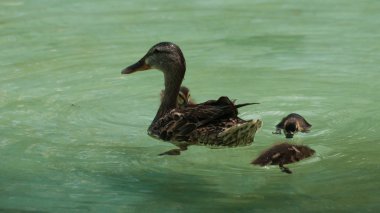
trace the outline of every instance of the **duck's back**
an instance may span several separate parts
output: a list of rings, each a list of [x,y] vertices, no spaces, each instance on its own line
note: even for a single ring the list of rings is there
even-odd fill
[[[183,109],[174,109],[167,113],[159,119],[151,124],[148,130],[148,134],[156,138],[174,143],[179,142],[185,142],[190,145],[193,144],[197,144],[215,146],[239,146],[251,144],[253,142],[254,134],[261,125],[261,121],[245,121],[237,117],[238,112],[237,107],[231,100],[226,97],[221,97],[217,100],[208,101],[201,104],[189,106]]]
[[[261,127],[262,123],[260,120],[250,120],[246,121],[239,118],[235,119],[226,119],[219,123],[214,125],[210,125],[197,129],[193,135],[196,140],[198,144],[216,147],[229,147],[244,146],[249,145],[253,143],[255,134],[257,130]]]
[[[306,121],[304,117],[296,113],[291,113],[282,119],[281,122],[276,125],[276,128],[284,129],[285,122],[288,121],[288,123],[298,123],[298,125],[301,129],[301,131],[305,129],[305,130],[309,129],[312,125]]]

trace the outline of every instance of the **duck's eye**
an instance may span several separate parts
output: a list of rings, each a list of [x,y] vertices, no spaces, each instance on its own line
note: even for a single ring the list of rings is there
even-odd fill
[[[153,53],[157,53],[162,52],[157,48],[156,47],[153,51]]]

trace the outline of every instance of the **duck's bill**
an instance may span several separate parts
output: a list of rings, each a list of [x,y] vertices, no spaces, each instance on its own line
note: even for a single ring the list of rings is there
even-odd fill
[[[130,66],[129,66],[122,70],[121,74],[130,74],[135,72],[140,71],[146,70],[152,68],[144,62],[146,61],[142,59],[143,60],[141,60],[134,64]]]
[[[285,134],[286,138],[293,138],[294,134],[295,133],[287,133]]]

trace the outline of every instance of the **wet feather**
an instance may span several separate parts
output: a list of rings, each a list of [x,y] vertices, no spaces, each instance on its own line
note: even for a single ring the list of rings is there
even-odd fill
[[[298,145],[286,143],[281,143],[272,146],[272,147],[262,152],[256,159],[252,161],[252,164],[261,166],[272,165],[278,165],[282,171],[288,173],[292,173],[288,168],[284,167],[285,164],[289,164],[294,163],[311,156],[316,152],[316,151],[305,145]]]

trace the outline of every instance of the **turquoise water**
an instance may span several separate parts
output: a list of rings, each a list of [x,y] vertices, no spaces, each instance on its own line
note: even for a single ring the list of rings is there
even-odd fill
[[[186,212],[212,211],[271,212],[339,211],[366,212],[379,210],[380,165],[378,127],[380,120],[379,106],[380,28],[380,2],[375,0],[269,1],[172,1],[115,1],[1,0],[0,8],[0,211],[75,212]],[[154,140],[146,135],[146,130],[155,114],[159,103],[159,93],[163,86],[162,73],[153,71],[126,76],[120,76],[121,69],[139,59],[151,46],[160,41],[172,41],[181,47],[187,60],[187,72],[184,83],[189,87],[195,100],[200,102],[226,95],[240,103],[254,101],[262,104],[241,108],[241,118],[261,118],[264,123],[252,146],[232,149],[210,149],[203,147],[193,147],[179,156],[156,156],[174,147],[170,144]],[[315,156],[300,163],[289,165],[293,175],[282,174],[276,166],[261,168],[248,164],[263,150],[278,142],[287,141],[284,137],[271,134],[276,123],[290,112],[300,113],[313,125],[311,133],[297,135],[291,142],[308,145],[318,152]]]

